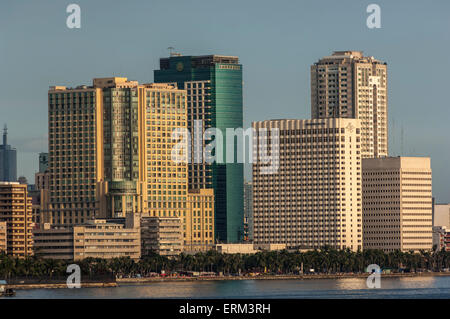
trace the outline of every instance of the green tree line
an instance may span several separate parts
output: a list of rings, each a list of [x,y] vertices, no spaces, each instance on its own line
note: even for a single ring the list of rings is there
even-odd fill
[[[111,259],[89,258],[76,262],[50,259],[42,259],[34,256],[23,259],[17,259],[0,252],[0,278],[25,277],[40,277],[67,276],[66,270],[68,265],[74,263],[79,265],[83,274],[92,277],[97,275],[134,276],[138,274],[142,276],[148,276],[152,273],[169,272],[204,271],[221,272],[225,274],[244,274],[250,272],[263,272],[281,274],[295,274],[312,269],[319,273],[358,273],[365,272],[367,266],[371,264],[377,264],[383,269],[390,269],[394,271],[404,270],[413,272],[426,270],[433,271],[441,271],[446,268],[450,268],[450,252],[440,251],[432,252],[424,251],[417,253],[396,251],[387,253],[380,250],[367,250],[355,252],[348,250],[338,250],[326,247],[322,249],[304,252],[274,251],[264,251],[253,254],[222,254],[212,250],[207,252],[198,253],[194,255],[182,254],[174,258],[169,258],[155,254],[144,257],[137,261],[127,258],[115,258]]]

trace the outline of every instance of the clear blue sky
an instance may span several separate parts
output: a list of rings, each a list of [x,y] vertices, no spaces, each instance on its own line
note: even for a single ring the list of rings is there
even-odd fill
[[[143,82],[151,82],[160,57],[168,56],[167,47],[172,46],[184,55],[213,54],[238,55],[244,67],[244,114],[245,126],[249,126],[251,121],[275,118],[310,118],[310,97],[309,68],[312,63],[335,50],[361,50],[388,63],[389,89],[390,155],[431,156],[432,162],[434,195],[438,202],[450,202],[449,82],[450,64],[450,2],[446,0],[436,1],[335,1],[196,0],[126,1],[75,0],[34,1],[2,0],[0,6],[0,124],[7,123],[9,127],[9,140],[18,151],[18,174],[26,176],[30,182],[38,166],[38,152],[47,150],[47,91],[49,86],[58,84],[71,86],[91,83],[91,78],[116,75]],[[366,6],[375,2],[381,6],[382,29],[367,29],[366,24]],[[67,29],[66,24],[66,6],[75,2],[81,6],[81,29]],[[403,148],[400,140],[403,127]]]

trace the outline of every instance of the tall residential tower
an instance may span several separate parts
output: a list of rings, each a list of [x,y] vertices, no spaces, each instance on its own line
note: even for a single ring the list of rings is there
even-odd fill
[[[361,153],[363,158],[384,157],[388,155],[388,138],[387,64],[372,57],[364,57],[362,51],[336,51],[330,56],[324,57],[311,66],[311,115],[313,119],[328,118],[356,118],[361,120]]]

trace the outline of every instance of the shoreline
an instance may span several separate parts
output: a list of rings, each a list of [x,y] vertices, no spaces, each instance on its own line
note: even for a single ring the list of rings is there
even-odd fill
[[[367,278],[369,274],[344,274],[340,275],[332,274],[300,275],[266,275],[250,277],[252,276],[226,276],[192,277],[167,277],[163,278],[159,277],[143,278],[119,278],[115,280],[119,284],[135,284],[157,282],[177,282],[200,281],[222,281],[245,280],[307,280],[330,279]],[[407,273],[385,274],[381,274],[381,278],[417,277],[447,276],[450,276],[450,272],[431,272],[429,273]]]
[[[334,274],[313,274],[309,275],[265,275],[250,277],[252,276],[227,276],[193,277],[164,277],[136,278],[117,278],[115,282],[93,282],[81,283],[81,288],[108,288],[119,287],[121,284],[126,285],[135,285],[151,283],[166,282],[184,282],[207,281],[222,281],[245,280],[308,280],[331,279],[338,279],[359,278],[364,279],[368,277],[368,274],[344,274],[340,275]],[[25,284],[9,284],[8,287],[15,290],[42,289],[69,289],[66,283],[51,283]],[[422,277],[445,276],[450,276],[450,272],[428,272],[424,273],[407,273],[385,274],[381,274],[381,278],[401,278]]]
[[[8,288],[11,288],[15,290],[42,289],[70,289],[67,287],[67,283],[40,283],[38,284],[7,284]],[[90,283],[81,283],[81,288],[99,288],[118,287],[118,286],[117,282],[107,282],[109,283],[101,282],[94,282]]]

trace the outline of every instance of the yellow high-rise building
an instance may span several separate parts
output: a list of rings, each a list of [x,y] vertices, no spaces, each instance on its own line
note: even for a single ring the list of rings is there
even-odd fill
[[[33,255],[33,245],[32,230],[34,226],[32,219],[32,208],[31,197],[28,197],[27,192],[27,185],[14,182],[0,182],[0,222],[5,222],[6,226],[6,248],[7,254],[15,257],[24,258],[24,257]]]
[[[143,152],[144,172],[147,184],[147,196],[149,215],[160,217],[181,217],[183,211],[187,210],[187,196],[188,182],[186,161],[177,162],[172,159],[172,150],[179,141],[172,139],[172,132],[178,129],[187,130],[186,92],[166,84],[148,84],[143,87],[143,100],[145,108],[145,130],[143,134]]]
[[[93,218],[122,218],[131,213],[141,213],[157,217],[182,217],[189,214],[189,208],[194,197],[203,200],[204,196],[188,196],[188,167],[183,154],[179,153],[175,161],[172,157],[174,147],[189,140],[172,139],[172,133],[177,130],[187,130],[187,108],[186,91],[169,84],[140,84],[123,77],[95,78],[92,86],[79,86],[73,89],[60,86],[51,87],[49,91],[49,184],[48,197],[43,204],[43,223],[50,223],[55,226],[72,226],[82,224]],[[214,230],[209,224],[202,232],[207,228],[208,234],[202,237],[209,245],[214,235]],[[213,200],[214,196],[210,191],[207,197]],[[184,150],[188,151],[187,144],[183,144]]]
[[[205,251],[211,249],[214,243],[214,189],[194,189],[188,191],[188,210],[183,213],[183,231],[184,247],[185,251]]]

